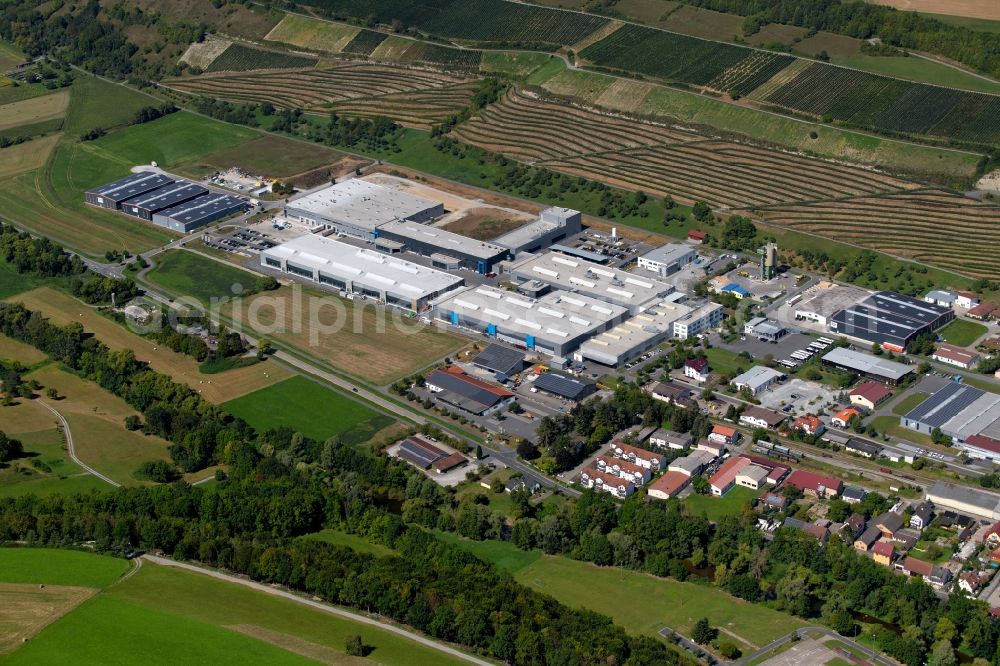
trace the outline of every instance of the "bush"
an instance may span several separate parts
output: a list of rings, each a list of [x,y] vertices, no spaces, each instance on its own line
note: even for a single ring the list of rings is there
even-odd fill
[[[136,477],[143,480],[148,480],[160,483],[168,483],[180,478],[180,474],[174,466],[162,460],[143,462],[137,469],[135,473]]]
[[[350,656],[364,657],[368,651],[360,635],[349,635],[345,642],[345,651]]]

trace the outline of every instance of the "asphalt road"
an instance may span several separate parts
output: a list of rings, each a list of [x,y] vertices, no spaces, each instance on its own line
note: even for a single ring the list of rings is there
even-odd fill
[[[487,661],[468,654],[444,644],[439,643],[385,621],[362,615],[294,594],[282,588],[278,588],[231,575],[181,562],[146,554],[141,558],[158,565],[179,568],[252,589],[267,594],[285,599],[333,615],[378,628],[398,635],[412,641],[478,666],[496,666],[493,662]]]

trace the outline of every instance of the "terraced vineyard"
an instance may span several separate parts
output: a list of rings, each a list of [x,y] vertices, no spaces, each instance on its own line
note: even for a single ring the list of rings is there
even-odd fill
[[[1000,143],[1000,96],[963,91],[924,84],[920,84],[815,62],[761,99],[767,103],[820,117],[825,116],[856,126],[884,132],[938,136],[976,143]]]
[[[918,187],[911,183],[880,173],[847,167],[802,156],[770,151],[742,144],[713,140],[698,134],[566,106],[511,93],[499,104],[492,105],[477,117],[457,127],[453,133],[459,139],[522,161],[540,164],[557,171],[599,180],[621,187],[662,196],[666,194],[688,202],[703,200],[718,206],[741,207],[875,194]]]
[[[741,46],[710,41],[635,25],[629,24],[580,52],[583,59],[601,67],[628,72],[635,72],[663,79],[701,86],[709,85],[720,80],[731,86],[763,83],[766,78],[758,78],[758,70],[769,78],[793,61],[792,57],[751,50]]]
[[[711,81],[708,87],[740,96],[744,96],[755,90],[797,60],[794,57],[760,51],[753,54],[736,65],[728,69]]]
[[[421,129],[428,129],[467,107],[479,86],[479,81],[471,81],[453,86],[420,91],[374,97],[361,98],[333,104],[331,109],[342,115],[354,117],[367,117],[382,116],[389,117],[404,125]]]
[[[354,38],[343,47],[343,52],[357,55],[368,56],[384,41],[388,38],[388,34],[367,30],[362,30],[356,34]]]
[[[318,63],[318,59],[290,54],[248,47],[241,44],[232,43],[220,55],[213,60],[206,70],[210,72],[225,71],[243,71],[267,69],[285,69],[311,67]]]
[[[555,47],[574,44],[607,24],[609,19],[592,15],[563,12],[539,6],[495,0],[435,0],[431,2],[412,2],[408,0],[382,0],[375,4],[368,0],[305,0],[302,4],[325,10],[333,15],[364,19],[372,18],[383,25],[397,20],[407,27],[414,26],[425,33],[445,38],[488,44],[531,44]]]
[[[404,93],[415,93],[467,83],[468,79],[443,73],[368,63],[352,63],[326,69],[311,69],[280,72],[258,72],[251,74],[225,75],[203,75],[198,77],[167,80],[163,84],[184,92],[244,103],[270,102],[278,107],[312,109],[346,100]]]
[[[996,233],[1000,226],[1000,208],[941,190],[921,190],[883,196],[772,207],[757,211],[768,223],[808,232],[937,265],[963,273],[1000,280],[1000,236]]]

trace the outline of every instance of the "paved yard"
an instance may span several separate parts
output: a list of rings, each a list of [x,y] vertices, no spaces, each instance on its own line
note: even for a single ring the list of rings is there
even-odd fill
[[[794,378],[782,383],[774,385],[771,389],[762,393],[757,396],[763,406],[776,411],[782,411],[787,405],[792,404],[793,408],[785,413],[792,417],[802,414],[815,413],[821,408],[836,402],[836,397],[839,392],[820,383]]]
[[[823,666],[836,658],[845,659],[845,655],[841,655],[822,644],[819,640],[804,638],[790,648],[766,661],[762,662],[760,666]]]

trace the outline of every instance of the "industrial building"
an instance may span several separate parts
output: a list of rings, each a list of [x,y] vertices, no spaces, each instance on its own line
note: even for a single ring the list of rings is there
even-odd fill
[[[901,422],[903,426],[920,432],[929,434],[936,428],[960,444],[972,436],[979,435],[1000,440],[1000,395],[986,392],[959,382],[949,382],[902,417]]]
[[[472,364],[477,368],[508,377],[515,375],[523,369],[525,361],[525,353],[499,344],[490,344],[472,360]]]
[[[113,210],[119,210],[121,202],[131,198],[143,195],[149,192],[174,182],[173,178],[159,173],[149,172],[140,172],[86,191],[85,196],[85,203]]]
[[[129,199],[120,203],[120,209],[127,214],[149,221],[153,221],[153,215],[167,209],[172,208],[208,193],[208,190],[204,187],[188,181],[179,180],[141,195]]]
[[[758,253],[760,256],[760,279],[763,281],[768,281],[774,278],[777,274],[778,260],[778,247],[776,243],[770,242],[758,249]]]
[[[629,273],[608,268],[587,260],[572,258],[553,251],[539,256],[532,256],[512,264],[509,270],[513,278],[521,282],[540,281],[559,289],[574,292],[627,308],[631,314],[637,314],[653,304],[658,299],[674,291],[672,286],[655,278],[638,277]]]
[[[542,211],[537,220],[513,230],[498,238],[494,239],[493,243],[507,249],[513,257],[523,252],[534,252],[546,248],[560,240],[578,233],[582,230],[582,217],[581,212],[566,208],[553,207]]]
[[[431,300],[463,285],[465,281],[460,277],[429,268],[372,250],[359,248],[333,239],[307,234],[261,252],[260,259],[262,266],[306,278],[324,286],[351,294],[357,294],[376,299],[384,303],[419,312],[425,310]]]
[[[794,314],[795,321],[809,321],[825,327],[836,313],[852,306],[856,303],[868,297],[869,292],[860,288],[836,284],[828,281],[822,281],[801,293],[795,305]]]
[[[390,222],[400,221],[425,222],[444,214],[443,204],[391,188],[358,179],[351,179],[330,186],[289,202],[284,209],[285,215],[306,225],[314,230],[320,229],[331,230],[337,233],[367,239],[373,238],[375,229]]]
[[[403,249],[430,257],[435,268],[446,269],[462,268],[476,271],[481,274],[492,272],[495,265],[506,258],[508,254],[507,249],[497,245],[474,239],[442,229],[406,221],[394,221],[382,225],[373,231],[376,248],[392,253]],[[387,245],[386,240],[395,242]]]
[[[756,317],[745,323],[744,328],[745,335],[755,337],[760,340],[775,343],[788,333],[788,329],[776,321],[761,317]]]
[[[574,402],[578,402],[595,393],[597,389],[596,385],[578,380],[555,372],[547,372],[539,375],[533,383],[533,390],[556,396]]]
[[[195,198],[185,203],[154,213],[152,221],[156,224],[181,233],[187,233],[212,222],[246,210],[249,205],[243,200],[234,196],[210,193]]]
[[[821,360],[824,365],[831,366],[869,378],[890,386],[895,386],[907,375],[913,372],[912,368],[904,364],[875,356],[867,353],[856,351],[843,347],[836,347],[822,356]]]
[[[665,277],[677,272],[685,266],[694,262],[697,254],[694,249],[686,245],[673,243],[665,245],[639,257],[637,261],[638,267]]]
[[[627,316],[626,308],[589,297],[554,289],[536,300],[490,286],[479,286],[448,295],[434,303],[435,317],[444,322],[490,336],[522,348],[538,351],[558,357],[566,357],[588,338],[617,324]]]
[[[756,395],[761,392],[768,389],[773,384],[785,378],[784,374],[774,369],[763,366],[756,366],[734,378],[731,383],[737,390],[741,391],[745,389],[749,391],[751,395]]]
[[[660,303],[626,320],[617,326],[594,337],[581,345],[575,356],[578,361],[589,360],[611,367],[616,367],[658,345],[672,335],[674,323],[691,312],[692,308],[686,305],[661,301]]]
[[[864,341],[870,344],[877,343],[888,350],[904,353],[908,343],[922,333],[936,330],[953,319],[955,315],[952,309],[897,293],[881,291],[873,294],[860,302],[834,314],[829,323],[829,328],[832,333]]]
[[[681,340],[704,333],[721,325],[724,318],[724,307],[720,304],[712,302],[706,302],[674,322],[673,336]]]
[[[939,481],[926,490],[927,499],[940,508],[945,508],[995,520],[1000,519],[1000,496],[990,493],[966,487]]]
[[[504,388],[487,383],[470,376],[454,365],[442,370],[436,370],[426,377],[425,384],[437,400],[457,409],[476,415],[488,414],[504,408],[513,401],[514,394]]]

